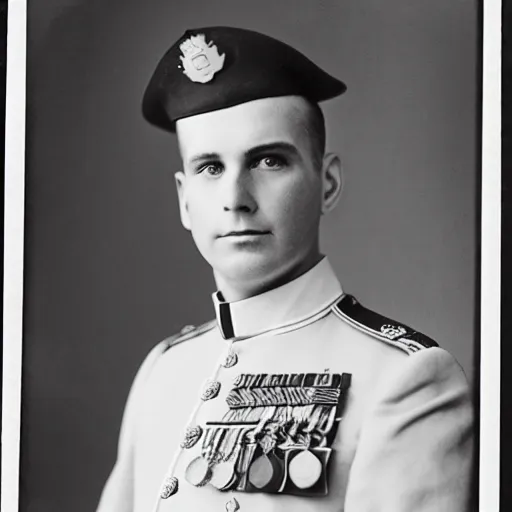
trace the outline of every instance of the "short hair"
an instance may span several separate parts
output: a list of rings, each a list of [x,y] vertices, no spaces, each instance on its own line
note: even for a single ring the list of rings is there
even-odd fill
[[[300,102],[295,104],[290,113],[293,119],[305,134],[309,142],[312,161],[314,166],[317,170],[321,170],[324,155],[326,147],[326,136],[325,119],[321,108],[318,103],[312,101],[302,96]]]
[[[311,148],[313,161],[316,167],[320,170],[321,168],[326,148],[326,134],[325,119],[321,107],[316,103],[308,101],[307,123],[305,127],[311,143]]]

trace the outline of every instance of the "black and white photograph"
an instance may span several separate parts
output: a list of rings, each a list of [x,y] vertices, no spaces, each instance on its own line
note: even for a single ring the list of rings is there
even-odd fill
[[[474,512],[481,510],[480,439],[482,409],[481,383],[483,303],[482,273],[485,176],[483,172],[483,9],[481,1],[331,0],[189,1],[50,0],[26,4],[26,74],[24,150],[23,254],[20,329],[19,429],[19,505],[11,512],[283,512]]]

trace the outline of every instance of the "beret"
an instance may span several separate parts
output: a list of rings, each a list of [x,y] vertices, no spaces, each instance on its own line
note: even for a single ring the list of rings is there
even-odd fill
[[[174,132],[177,119],[230,107],[256,99],[292,95],[298,95],[316,103],[335,97],[346,91],[346,84],[330,75],[297,50],[279,40],[254,31],[231,27],[206,27],[186,31],[160,60],[146,88],[142,102],[142,114],[149,123],[167,131]]]

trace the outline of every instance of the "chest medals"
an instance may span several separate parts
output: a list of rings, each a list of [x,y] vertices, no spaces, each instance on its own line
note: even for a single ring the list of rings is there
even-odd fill
[[[347,391],[350,385],[351,374],[311,373],[307,374],[243,374],[238,376],[226,399],[229,409],[220,420],[207,422],[204,432],[193,431],[189,433],[189,442],[202,440],[200,455],[191,461],[186,470],[185,477],[189,483],[198,487],[210,485],[221,491],[280,493],[305,496],[322,496],[328,493],[328,466],[332,450],[331,446],[340,421]]]

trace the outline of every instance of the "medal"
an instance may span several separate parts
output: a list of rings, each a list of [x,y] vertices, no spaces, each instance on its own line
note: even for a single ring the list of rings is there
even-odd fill
[[[197,487],[201,487],[207,484],[211,477],[211,470],[209,465],[207,461],[202,457],[197,457],[190,462],[185,472],[185,477],[188,482],[192,485]]]
[[[270,453],[267,455],[264,454],[254,460],[249,468],[248,479],[251,485],[260,491],[275,492],[281,485],[284,475],[284,470],[283,463],[274,453]]]
[[[235,470],[236,461],[219,462],[214,468],[212,472],[212,476],[209,482],[209,484],[221,491],[227,490],[233,486],[236,482],[237,476]]]
[[[291,459],[288,466],[288,475],[294,485],[300,489],[308,489],[314,486],[319,479],[322,473],[322,465],[320,461],[313,453],[308,450],[304,450]]]
[[[247,428],[242,428],[242,426],[232,427],[223,446],[223,460],[215,465],[210,483],[213,486],[222,491],[232,488],[237,482],[239,476],[236,470],[238,464],[244,436],[247,432]]]

